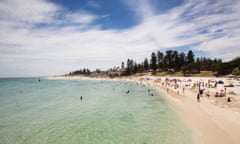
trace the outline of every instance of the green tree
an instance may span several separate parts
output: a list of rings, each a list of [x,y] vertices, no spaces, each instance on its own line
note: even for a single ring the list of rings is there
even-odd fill
[[[149,63],[147,58],[145,58],[143,65],[144,66],[144,70],[149,70]]]
[[[157,54],[157,62],[158,68],[163,69],[163,65],[164,67],[163,62],[164,54],[162,52],[158,51]]]
[[[183,73],[185,74],[183,75],[188,74],[193,74],[201,72],[199,70],[199,66],[194,63],[189,63],[191,64],[186,64],[188,65],[184,66],[181,68]]]
[[[86,74],[90,74],[91,72],[87,67],[86,72]]]
[[[173,67],[175,71],[179,71],[180,69],[180,64],[179,66],[180,60],[180,59],[177,51],[173,51],[172,56],[173,60],[172,64],[173,62]]]
[[[231,69],[233,69],[237,67],[240,68],[240,57],[238,57],[234,59],[229,62],[228,61],[229,65],[231,65]]]
[[[217,64],[215,68],[216,68],[217,75],[224,75],[228,74],[232,72],[231,65],[228,63],[221,63]]]
[[[173,68],[173,51],[172,50],[168,50],[168,52],[167,50],[164,58],[164,61],[165,69],[168,69]]]
[[[197,58],[195,63],[196,67],[196,69],[200,72],[201,63],[201,59],[199,58]]]
[[[180,68],[186,64],[186,57],[184,52],[181,52],[179,55],[179,66]]]
[[[122,62],[121,65],[121,69],[124,69],[125,67],[124,62]]]
[[[138,72],[143,72],[144,70],[143,64],[139,64],[137,65],[138,69]]]
[[[235,67],[232,72],[233,75],[240,75],[240,69],[237,67]]]
[[[189,64],[194,62],[194,54],[191,49],[190,51],[189,49],[187,56],[187,63]]]
[[[153,71],[156,72],[157,66],[157,58],[155,53],[153,52],[151,56],[151,62],[150,66]]]
[[[138,65],[135,61],[134,63],[133,68],[133,73],[137,73],[139,69],[138,70]]]
[[[129,59],[127,59],[126,73],[127,75],[131,75],[133,71],[133,60]]]
[[[213,63],[213,60],[209,59],[211,58],[201,57],[200,62],[200,70],[211,70],[211,67]]]

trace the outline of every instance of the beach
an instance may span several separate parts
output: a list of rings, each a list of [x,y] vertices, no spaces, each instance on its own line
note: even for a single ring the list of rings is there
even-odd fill
[[[240,143],[240,139],[239,135],[240,131],[240,98],[239,100],[240,92],[240,87],[228,87],[227,89],[226,96],[222,97],[215,97],[216,88],[205,88],[204,93],[200,98],[200,103],[197,99],[198,87],[185,86],[187,85],[183,81],[191,79],[191,82],[197,82],[201,81],[205,82],[211,79],[222,80],[226,82],[230,80],[226,78],[221,78],[189,77],[162,77],[152,76],[148,76],[134,77],[124,77],[111,79],[109,78],[90,78],[78,76],[72,77],[64,76],[52,77],[49,79],[62,79],[67,80],[82,79],[107,80],[121,81],[128,82],[132,82],[153,87],[157,89],[165,94],[165,98],[174,111],[176,112],[180,119],[192,133],[192,135],[196,144],[225,144],[227,143],[236,144]],[[170,82],[166,83],[165,79],[176,79],[181,81],[177,88]],[[227,102],[227,97],[231,97],[231,102]]]
[[[0,0],[0,133],[0,144],[240,144],[240,4],[240,0],[73,0]]]

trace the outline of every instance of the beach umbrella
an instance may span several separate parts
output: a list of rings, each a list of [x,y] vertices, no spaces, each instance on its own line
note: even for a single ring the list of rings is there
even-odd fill
[[[224,83],[221,79],[220,81],[219,79],[218,84],[224,84]]]

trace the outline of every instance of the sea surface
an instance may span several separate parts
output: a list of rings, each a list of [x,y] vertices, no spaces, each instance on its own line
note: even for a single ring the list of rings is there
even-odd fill
[[[164,99],[164,95],[156,90],[146,86],[129,83],[111,81],[75,80],[54,80],[42,79],[39,83],[38,78],[2,78],[0,81],[0,144],[192,144],[192,138],[189,132],[182,124],[177,117],[173,110],[169,107]],[[149,97],[148,89],[155,95]],[[83,99],[80,99],[81,95]]]

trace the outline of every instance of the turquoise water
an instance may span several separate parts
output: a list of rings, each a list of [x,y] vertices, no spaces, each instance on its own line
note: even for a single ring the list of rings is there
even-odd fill
[[[17,79],[0,79],[0,143],[3,144],[188,144],[192,141],[189,133],[181,124],[171,109],[165,102],[162,94],[153,89],[150,91],[154,93],[153,97],[148,95],[148,91],[149,87],[144,87],[140,85],[128,83],[108,81],[93,81],[71,80],[50,80],[44,79],[39,83],[38,79],[30,78],[19,78]],[[127,89],[131,92],[126,94]],[[82,95],[83,101],[79,100]]]

